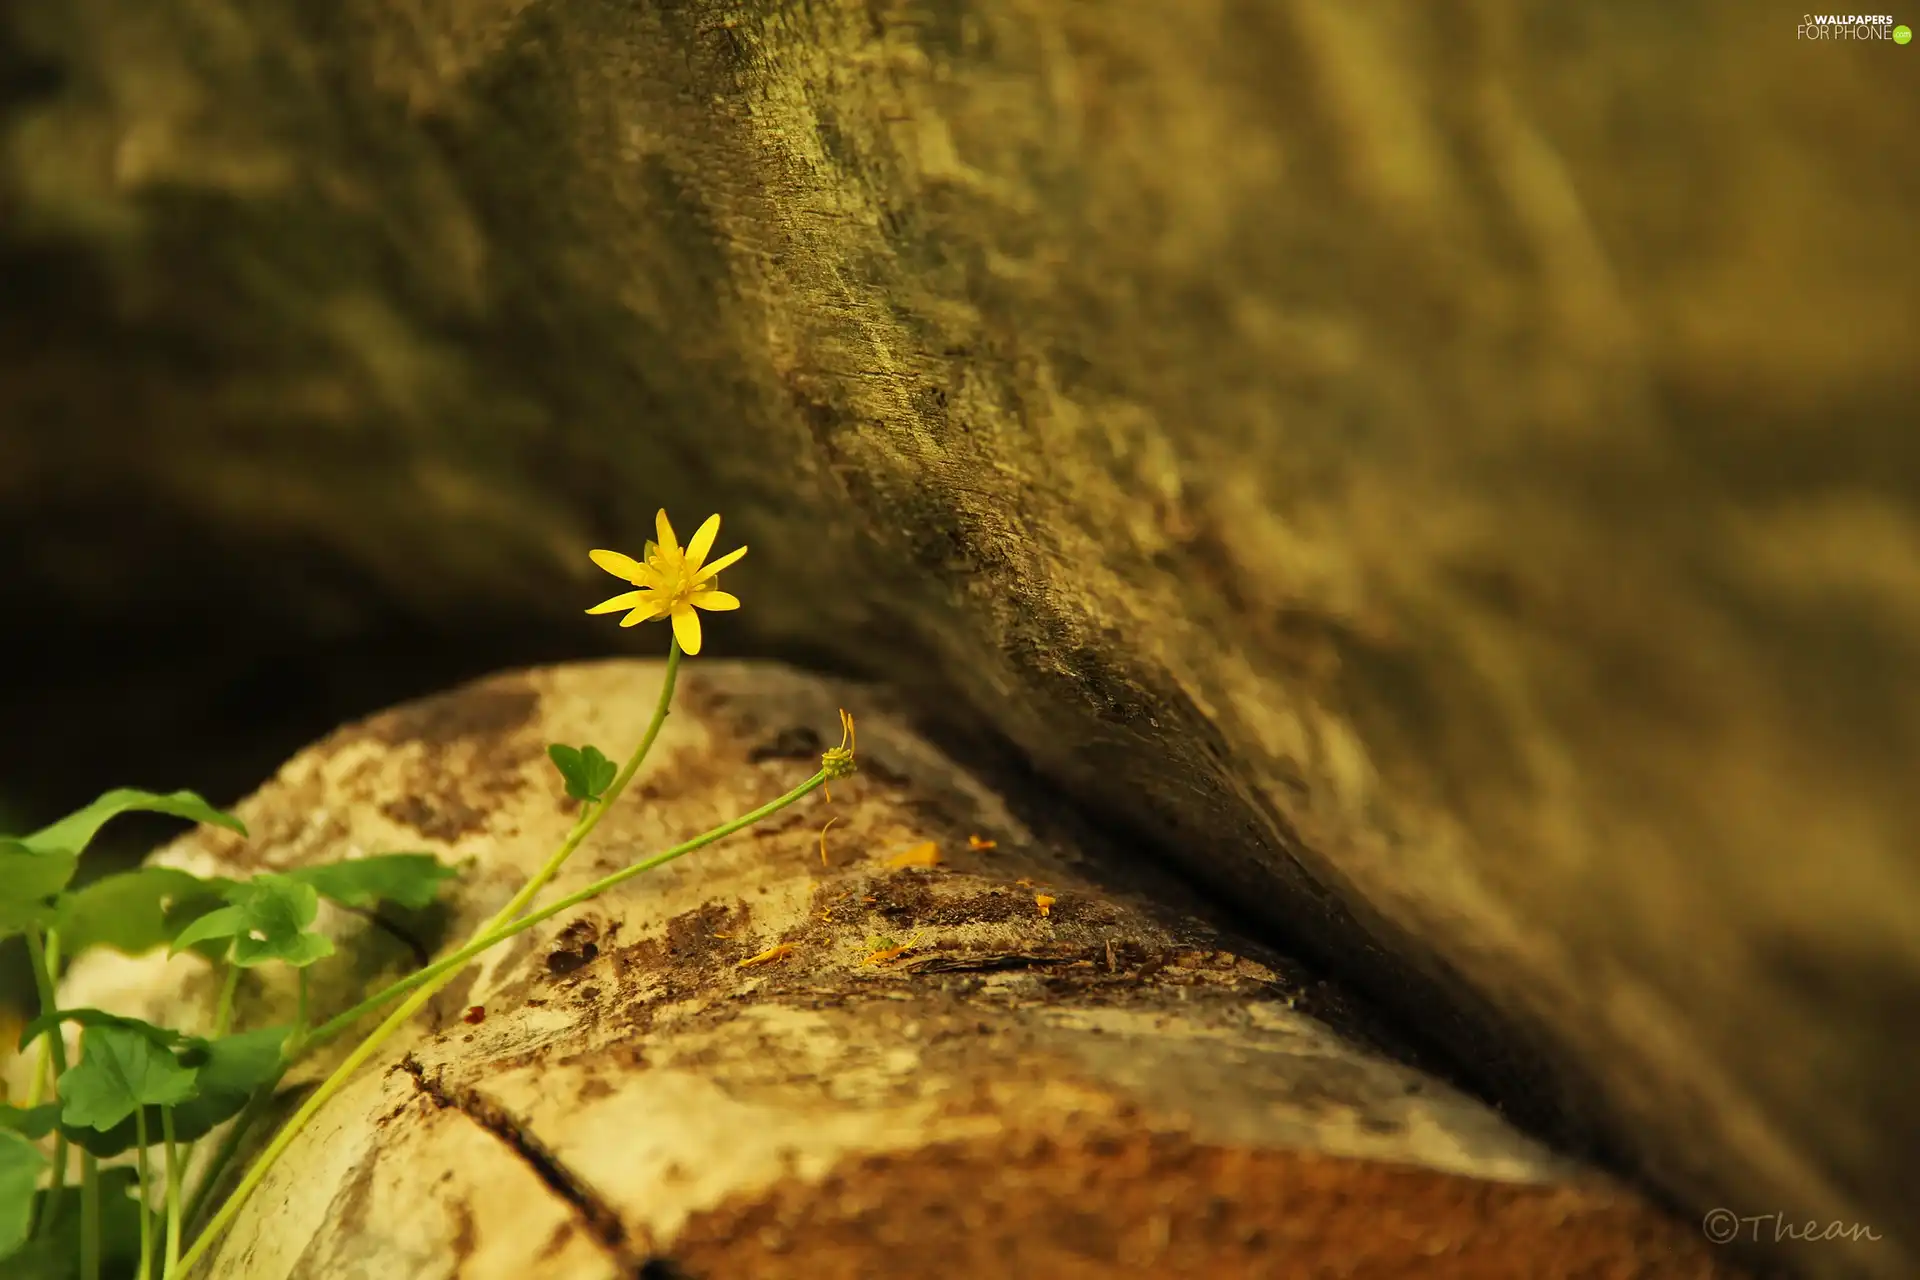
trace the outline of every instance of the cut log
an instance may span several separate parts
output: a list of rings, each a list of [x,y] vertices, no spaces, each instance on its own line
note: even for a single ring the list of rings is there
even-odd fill
[[[758,826],[643,877],[492,952],[321,1112],[276,1167],[217,1251],[210,1276],[230,1280],[440,1278],[809,1277],[1056,1275],[1451,1277],[1734,1276],[1696,1231],[1602,1174],[1552,1154],[1481,1104],[1369,1042],[1359,1017],[1292,963],[1209,924],[1186,889],[1037,817],[1031,819],[872,705],[872,695],[769,668],[700,662],[682,678],[680,707],[635,785],[549,892],[559,893],[764,802],[812,773],[837,704],[859,717],[861,772]],[[459,929],[484,919],[563,837],[573,811],[542,752],[549,740],[621,748],[639,736],[657,697],[660,664],[616,662],[508,675],[347,728],[298,757],[242,807],[253,841],[197,833],[159,855],[172,865],[237,874],[407,845],[470,861],[453,900]],[[191,956],[171,963],[97,957],[70,976],[66,1000],[177,1018],[181,975],[205,967]],[[337,990],[389,946],[374,930],[319,970]],[[285,991],[251,990],[247,1019],[286,1017]]]
[[[1449,1049],[1492,1095],[1610,1153],[1692,1207],[1878,1231],[1879,1244],[1810,1248],[1803,1263],[1919,1276],[1920,822],[1911,762],[1920,758],[1920,256],[1903,250],[1920,215],[1909,156],[1920,95],[1910,47],[1797,38],[1801,15],[1728,0],[1625,6],[1534,0],[1358,5],[1337,0],[167,0],[14,0],[0,11],[0,515],[0,617],[28,619],[7,689],[11,779],[66,787],[108,722],[154,735],[113,784],[181,767],[182,726],[229,707],[209,752],[286,694],[282,652],[304,653],[318,684],[346,680],[327,646],[407,630],[435,663],[424,682],[622,641],[578,617],[600,587],[585,548],[639,545],[660,505],[686,520],[718,508],[753,552],[728,584],[750,602],[717,652],[770,651],[860,670],[1023,763]],[[505,656],[497,637],[554,628]]]

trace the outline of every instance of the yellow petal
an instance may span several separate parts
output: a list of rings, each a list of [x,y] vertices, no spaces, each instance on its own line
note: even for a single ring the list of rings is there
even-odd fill
[[[628,616],[622,619],[619,624],[622,628],[631,627],[658,617],[657,611],[649,607],[643,606],[633,610]]]
[[[701,646],[701,627],[696,613],[691,606],[683,603],[674,608],[672,615],[673,631],[682,651],[689,656],[697,655]]]
[[[921,867],[934,867],[942,864],[943,860],[936,843],[932,842],[924,842],[901,852],[888,859],[885,865],[890,868]]]
[[[689,598],[689,603],[699,608],[711,611],[724,611],[735,610],[741,607],[741,601],[730,593],[711,589],[703,589],[695,592]]]
[[[589,552],[590,558],[597,566],[614,575],[638,584],[641,580],[641,575],[649,572],[645,565],[624,554],[610,550],[596,549]]]
[[[708,581],[723,569],[735,563],[747,553],[747,547],[743,546],[706,565],[695,574],[694,579],[696,583]]]
[[[696,575],[701,563],[711,550],[720,526],[720,516],[714,513],[698,529],[686,548],[685,564],[687,573]]]
[[[681,551],[664,508],[658,510],[656,518],[656,530],[658,545],[660,551],[676,555]]]
[[[586,610],[587,614],[604,614],[643,606],[644,592],[632,591],[611,598]]]

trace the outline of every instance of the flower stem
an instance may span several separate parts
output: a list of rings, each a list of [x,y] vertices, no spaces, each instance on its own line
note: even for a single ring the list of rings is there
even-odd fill
[[[316,1029],[305,1041],[306,1048],[318,1045],[350,1028],[360,1018],[411,989],[415,993],[369,1035],[299,1108],[252,1166],[244,1179],[196,1240],[182,1262],[183,1268],[192,1266],[231,1223],[241,1202],[257,1188],[266,1171],[291,1143],[301,1126],[343,1088],[351,1074],[439,988],[436,984],[491,947],[638,876],[743,829],[804,797],[829,779],[824,769],[792,790],[745,815],[608,876],[527,915],[512,920],[476,938],[446,958],[414,974]]]
[[[167,1192],[166,1196],[167,1212],[165,1257],[162,1280],[171,1280],[178,1274],[182,1223],[181,1214],[180,1191],[184,1173],[175,1136],[173,1112],[172,1107],[163,1107],[161,1111],[165,1152]]]
[[[592,883],[532,913],[505,924],[490,933],[476,938],[438,962],[401,980],[312,1031],[307,1041],[308,1047],[320,1045],[351,1028],[354,1023],[407,992],[457,969],[484,951],[564,911],[600,895],[626,881],[734,833],[799,800],[826,781],[826,774],[822,771],[790,791],[747,814]]]
[[[256,1090],[241,1113],[228,1128],[226,1135],[200,1175],[182,1221],[185,1227],[190,1228],[202,1218],[208,1201],[250,1130],[268,1110],[279,1081],[294,1061],[283,1048],[282,1061],[273,1075]]]
[[[239,965],[229,962],[226,967],[226,972],[216,1008],[213,1032],[215,1038],[225,1036],[230,1027],[241,969]]]
[[[101,1233],[99,1183],[97,1159],[92,1153],[82,1150],[80,1269],[82,1280],[100,1280],[101,1248]]]
[[[140,1212],[140,1260],[136,1280],[150,1280],[153,1249],[149,1159],[148,1154],[149,1135],[146,1117],[146,1107],[136,1108],[137,1181]]]
[[[34,1070],[30,1079],[27,1106],[38,1106],[51,1090],[53,1078],[49,1045],[43,1040],[38,1047]]]
[[[661,691],[652,717],[642,740],[599,802],[588,804],[581,818],[557,850],[526,884],[475,936],[484,936],[518,915],[558,872],[566,861],[592,831],[624,790],[648,754],[668,715],[683,652],[675,638],[670,645]]]
[[[433,977],[416,984],[410,997],[351,1052],[282,1127],[186,1254],[182,1266],[192,1266],[221,1232],[225,1230],[268,1171],[320,1106],[337,1093],[357,1070],[448,981],[459,966],[436,966]],[[676,639],[671,639],[661,690],[651,719],[640,743],[598,803],[590,803],[561,844],[519,891],[473,937],[482,939],[519,915],[546,884],[550,882],[625,789],[653,746],[668,714],[683,653]],[[310,1037],[296,1048],[308,1047],[315,1041]]]
[[[56,986],[59,946],[57,933],[31,928],[25,931],[28,950],[42,1016],[56,1012],[58,1005]],[[56,1220],[68,1162],[68,1141],[63,1131],[56,1130],[50,1194],[45,1198],[46,1211],[38,1229],[44,1235],[50,1232]],[[42,1033],[40,1049],[42,1068],[49,1060],[56,1090],[58,1078],[67,1070],[66,1048],[61,1026],[55,1024]],[[47,1077],[47,1071],[36,1072],[36,1087]],[[37,1087],[29,1105],[38,1105],[40,1098]]]
[[[225,1036],[231,1027],[241,967],[228,960],[215,1012],[212,1034],[215,1039]],[[224,1143],[217,1153],[216,1163],[209,1171],[194,1199],[196,1206],[201,1195],[222,1170],[243,1132],[236,1126],[230,1128],[229,1136],[235,1141],[230,1145]],[[308,969],[304,967],[298,968],[300,1023],[289,1038],[289,1043],[296,1041],[304,1027]],[[183,1170],[191,1161],[196,1142],[188,1141],[177,1155]],[[277,1082],[280,1073],[276,1072],[274,1079],[266,1088]]]

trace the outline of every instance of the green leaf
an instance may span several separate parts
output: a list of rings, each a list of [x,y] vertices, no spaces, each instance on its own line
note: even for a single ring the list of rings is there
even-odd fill
[[[64,953],[71,957],[91,947],[105,946],[132,956],[173,942],[188,921],[169,916],[169,909],[177,903],[224,890],[234,882],[222,880],[205,880],[172,867],[150,866],[103,877],[59,899],[55,920]]]
[[[281,1069],[281,1050],[292,1028],[282,1026],[257,1029],[223,1037],[208,1043],[199,1062],[199,1096],[175,1109],[176,1137],[183,1142],[199,1136],[237,1113],[256,1090],[276,1078]]]
[[[93,1008],[79,1007],[61,1009],[38,1017],[26,1025],[21,1032],[18,1047],[23,1050],[41,1035],[62,1023],[71,1022],[89,1028],[111,1028],[135,1033],[145,1037],[158,1047],[165,1049],[191,1044],[195,1039],[168,1028],[137,1019]]]
[[[28,1108],[19,1108],[8,1105],[0,1105],[0,1130],[19,1134],[31,1140],[37,1140],[47,1135],[57,1126],[59,1110],[58,1103],[50,1103]]]
[[[76,872],[79,857],[101,827],[115,815],[134,810],[158,812],[223,826],[247,834],[240,820],[213,808],[193,792],[181,791],[166,795],[131,789],[110,791],[85,808],[30,835],[17,838],[0,838],[0,939],[53,920],[47,900],[63,890]]]
[[[206,941],[225,940],[229,945],[220,947],[219,956],[224,957],[235,934],[245,925],[245,914],[239,906],[228,905],[205,913],[183,927],[176,935],[170,947],[170,954],[176,954]]]
[[[0,1260],[17,1252],[27,1240],[39,1177],[50,1162],[29,1138],[15,1131],[0,1129]]]
[[[169,1106],[184,1102],[194,1095],[197,1070],[181,1065],[171,1050],[155,1043],[153,1038],[139,1030],[111,1025],[90,1025],[83,1039],[81,1061],[64,1072],[56,1083],[62,1103],[62,1124],[108,1131],[142,1106]]]
[[[272,943],[243,936],[236,937],[232,962],[244,968],[257,967],[266,963],[277,961],[295,968],[304,968],[335,953],[334,943],[325,935],[313,932],[304,932],[283,943]]]
[[[140,1256],[140,1207],[133,1197],[137,1181],[136,1171],[127,1167],[99,1169],[100,1237],[103,1276],[132,1276],[137,1272]],[[59,1193],[56,1227],[51,1237],[36,1239],[4,1262],[5,1280],[80,1280],[80,1227],[82,1219],[79,1188],[70,1184]],[[50,1191],[40,1191],[36,1197],[36,1221],[45,1221],[53,1196]]]
[[[18,839],[0,838],[0,939],[49,922],[53,913],[48,900],[63,890],[78,867],[78,853],[58,850],[43,852]]]
[[[240,820],[210,805],[195,793],[183,790],[164,795],[143,790],[122,788],[109,791],[84,808],[22,839],[23,843],[37,852],[64,851],[77,855],[83,852],[102,826],[114,817],[129,811],[155,812],[221,826],[246,836],[248,831]]]
[[[211,941],[203,940],[179,944],[179,938],[186,928],[205,915],[224,908],[226,895],[234,889],[238,882],[219,879],[207,881],[207,889],[174,900],[164,910],[164,927],[174,940],[169,954],[192,950],[212,962],[223,962],[230,948],[230,934],[223,934]]]
[[[318,913],[318,891],[312,886],[286,875],[262,873],[230,887],[225,895],[230,905],[205,914],[183,928],[171,946],[176,953],[202,941],[231,937],[231,962],[242,967],[255,967],[275,960],[301,968],[334,953],[333,941],[309,929]]]
[[[272,961],[282,961],[298,969],[334,953],[334,945],[328,937],[309,930],[318,913],[318,893],[314,887],[277,874],[263,873],[235,889],[234,896],[244,915],[244,928],[234,934],[233,963],[250,968]]]
[[[553,743],[548,749],[548,754],[565,781],[567,794],[576,800],[598,802],[618,774],[617,766],[595,747],[590,745],[580,748]]]
[[[320,895],[347,907],[366,908],[386,901],[414,911],[430,906],[438,895],[441,882],[457,874],[430,853],[393,853],[300,868],[286,873],[288,879],[312,886]]]
[[[194,1141],[238,1113],[256,1090],[274,1080],[280,1071],[280,1050],[291,1028],[274,1026],[193,1044],[181,1053],[181,1063],[198,1069],[195,1096],[173,1108],[175,1132],[178,1141]],[[63,1127],[71,1140],[97,1156],[107,1158],[132,1149],[138,1144],[138,1126],[132,1114],[108,1130]],[[150,1143],[160,1141],[161,1117],[157,1107],[147,1108],[147,1132]]]

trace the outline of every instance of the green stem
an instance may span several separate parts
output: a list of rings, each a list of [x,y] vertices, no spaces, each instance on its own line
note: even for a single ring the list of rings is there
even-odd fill
[[[230,1031],[242,966],[228,961],[216,1007],[212,1034],[215,1039],[224,1036]],[[289,1039],[289,1043],[296,1042],[304,1025],[304,1013],[307,990],[307,968],[298,969],[301,1016],[302,1027],[297,1027]],[[195,1142],[188,1141],[178,1156],[182,1169],[191,1161]],[[231,1159],[231,1149],[224,1144],[219,1150],[226,1158]],[[204,1192],[208,1182],[204,1181],[196,1193],[195,1204]],[[220,1167],[210,1171],[213,1176],[219,1176]]]
[[[226,968],[226,972],[216,1008],[213,1032],[214,1039],[226,1035],[231,1024],[241,967],[229,962]]]
[[[176,1140],[172,1107],[163,1107],[161,1111],[165,1152],[167,1183],[167,1212],[165,1257],[162,1280],[171,1280],[178,1274],[181,1237],[180,1189],[184,1172]]]
[[[56,998],[60,959],[58,934],[48,929],[43,942],[36,931],[28,930],[27,941],[37,995],[43,1005]],[[53,1091],[55,1085],[53,1059],[56,1046],[64,1062],[64,1041],[55,1036],[41,1040],[35,1073],[30,1085],[30,1106],[36,1106]],[[51,1008],[43,1007],[40,1012],[48,1012]]]
[[[580,819],[561,845],[540,869],[502,909],[475,934],[476,938],[491,932],[517,916],[552,879],[620,796],[648,754],[668,715],[682,654],[677,638],[671,640],[661,691],[652,717],[642,740],[599,802],[588,804]]]
[[[338,1035],[372,1010],[465,963],[465,957],[456,964],[444,964],[420,971],[331,1022],[311,1036],[306,1035],[308,989],[306,968],[299,970],[299,1002],[294,1030],[283,1048],[281,1070],[258,1089],[229,1129],[194,1190],[187,1216],[189,1224],[197,1222],[210,1196],[252,1126],[264,1114],[282,1075],[308,1050]],[[555,875],[629,783],[652,748],[669,712],[682,653],[676,638],[670,644],[661,693],[640,744],[597,804],[590,804],[560,846],[520,891],[476,933],[475,939],[486,936],[517,914]],[[187,1261],[197,1261],[200,1245],[198,1240]],[[305,1122],[303,1112],[290,1119],[289,1126]]]
[[[191,1267],[231,1223],[241,1207],[307,1121],[345,1086],[352,1074],[444,984],[444,980],[483,951],[638,876],[743,829],[798,800],[825,783],[829,775],[823,770],[786,794],[745,815],[608,876],[537,911],[502,924],[433,965],[414,974],[318,1028],[306,1039],[306,1047],[316,1046],[350,1028],[359,1019],[407,991],[413,993],[350,1054],[288,1120],[186,1254],[182,1267]]]
[[[51,1059],[48,1045],[43,1041],[38,1047],[34,1070],[30,1079],[27,1106],[31,1108],[39,1105],[48,1094],[52,1086],[53,1075],[51,1069]]]
[[[265,1114],[286,1071],[303,1057],[309,1045],[308,1032],[311,998],[310,969],[304,966],[297,970],[297,1000],[296,1023],[282,1045],[279,1062],[272,1075],[257,1087],[241,1112],[227,1128],[220,1144],[202,1172],[188,1201],[183,1226],[190,1231],[200,1220],[209,1200],[253,1125]],[[189,1159],[194,1143],[187,1143],[187,1154]]]
[[[59,946],[57,934],[33,928],[26,931],[28,950],[42,1015],[53,1013],[58,1007],[56,986]],[[48,1207],[38,1229],[44,1234],[51,1232],[58,1215],[58,1208],[64,1187],[68,1160],[68,1143],[64,1132],[56,1130],[50,1193],[44,1203]],[[50,1059],[56,1092],[58,1078],[67,1071],[66,1048],[61,1026],[54,1024],[43,1033],[40,1048],[43,1062]],[[36,1106],[41,1099],[35,1095],[31,1103]]]
[[[203,1217],[209,1200],[244,1141],[245,1136],[270,1108],[273,1096],[280,1080],[293,1061],[283,1046],[283,1060],[273,1075],[256,1090],[241,1113],[227,1129],[220,1145],[199,1178],[182,1220],[185,1228],[192,1229]]]
[[[353,1024],[400,996],[460,968],[489,948],[640,875],[732,834],[797,801],[828,780],[822,771],[787,793],[741,817],[601,879],[530,914],[503,925],[491,933],[481,936],[439,961],[400,980],[314,1030],[307,1039],[307,1048],[319,1046],[351,1028]]]
[[[137,1177],[140,1214],[140,1262],[137,1273],[137,1280],[146,1280],[150,1277],[153,1248],[148,1148],[149,1136],[146,1115],[146,1107],[136,1108]]]
[[[99,1182],[97,1158],[90,1152],[83,1150],[81,1158],[82,1168],[81,1199],[81,1280],[100,1280],[101,1247]]]
[[[510,938],[633,879],[644,871],[649,871],[731,835],[785,808],[829,779],[827,773],[815,773],[801,785],[751,812],[633,865],[629,865],[581,889],[474,940],[456,952],[411,974],[316,1028],[307,1039],[308,1048],[327,1042],[394,998],[454,971],[482,952]]]
[[[173,1253],[179,1253],[180,1237],[179,1204],[180,1190],[172,1168],[176,1160],[182,1172],[194,1157],[194,1144],[188,1142],[182,1151],[174,1151],[170,1137],[167,1149],[167,1204],[169,1241],[173,1242]],[[240,966],[227,960],[227,977],[221,981],[221,997],[213,1009],[213,1038],[226,1035],[234,1020],[234,998],[240,989]],[[196,1206],[232,1156],[232,1147],[223,1143],[215,1155],[215,1165],[193,1196]],[[305,1010],[307,1006],[307,971],[300,967],[300,1025],[288,1039],[288,1045],[300,1038],[301,1027],[305,1027]],[[174,1116],[170,1110],[165,1118],[170,1127]],[[281,1077],[276,1070],[275,1082]]]
[[[484,937],[520,914],[594,829],[637,772],[659,734],[669,711],[683,653],[676,638],[671,638],[661,690],[649,724],[640,743],[598,803],[590,803],[554,853],[501,910],[475,932],[475,938]],[[189,1251],[184,1262],[191,1267],[218,1233],[225,1229],[265,1172],[323,1102],[344,1085],[346,1078],[372,1055],[395,1029],[429,1000],[438,987],[427,987],[417,992],[346,1059],[282,1128]],[[289,1042],[302,1051],[313,1042],[295,1035]],[[440,986],[450,979],[451,969],[439,974]]]

